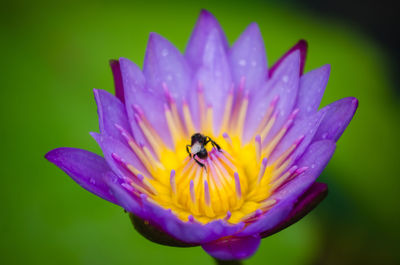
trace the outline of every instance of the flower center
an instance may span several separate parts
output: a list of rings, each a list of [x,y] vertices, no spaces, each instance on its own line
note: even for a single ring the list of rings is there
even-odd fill
[[[199,111],[199,125],[202,138],[196,138],[193,142],[193,137],[196,132],[189,106],[184,102],[180,113],[175,102],[165,86],[168,101],[164,113],[173,147],[168,146],[163,138],[156,131],[138,106],[135,106],[135,119],[143,134],[147,139],[148,145],[138,145],[127,132],[120,128],[122,134],[143,165],[141,169],[125,163],[116,153],[114,158],[123,164],[134,176],[129,185],[125,187],[142,198],[149,200],[171,211],[184,221],[197,221],[205,223],[218,219],[224,219],[232,223],[237,223],[244,220],[250,221],[269,209],[276,201],[269,197],[273,192],[288,180],[304,172],[305,168],[299,169],[295,166],[288,168],[292,161],[288,158],[302,140],[302,137],[290,147],[277,159],[270,164],[267,159],[286,132],[293,117],[264,145],[262,140],[267,137],[277,117],[273,113],[277,99],[272,102],[260,125],[254,140],[247,143],[242,142],[242,136],[248,104],[248,97],[240,94],[239,100],[233,104],[233,92],[229,93],[225,106],[225,112],[222,119],[221,131],[226,131],[221,135],[213,135],[213,110],[211,106],[206,107],[203,93],[200,88],[197,92]]]

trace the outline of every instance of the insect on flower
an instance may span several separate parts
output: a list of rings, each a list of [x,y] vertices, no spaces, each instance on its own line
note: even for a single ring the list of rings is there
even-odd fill
[[[302,39],[272,66],[268,66],[263,40],[258,25],[252,22],[230,48],[219,22],[208,11],[202,11],[183,55],[170,42],[155,33],[151,33],[142,70],[128,59],[122,58],[111,62],[115,83],[115,96],[103,90],[94,90],[99,115],[100,133],[91,133],[102,149],[103,157],[85,150],[73,148],[57,148],[46,154],[46,158],[63,170],[84,188],[102,198],[122,207],[128,212],[137,231],[156,243],[173,246],[200,246],[210,255],[221,260],[244,259],[254,254],[263,238],[275,233],[299,220],[317,205],[327,195],[327,185],[316,181],[335,151],[336,143],[353,117],[358,105],[357,98],[344,98],[319,109],[319,105],[329,78],[330,66],[326,65],[303,74],[307,45]]]
[[[196,157],[200,158],[201,159],[205,159],[208,157],[208,153],[205,147],[209,143],[211,143],[213,147],[217,148],[218,151],[222,151],[219,145],[209,137],[203,135],[199,133],[195,133],[195,134],[191,136],[191,145],[187,145],[186,148],[187,152],[196,162],[198,164],[202,167],[206,166],[201,162],[196,159]],[[190,152],[189,150],[190,147]]]

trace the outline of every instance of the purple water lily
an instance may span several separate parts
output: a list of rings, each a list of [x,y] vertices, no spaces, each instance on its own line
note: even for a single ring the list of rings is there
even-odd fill
[[[74,148],[58,148],[49,152],[45,157],[62,169],[82,187],[100,197],[124,208],[130,215],[135,228],[144,236],[157,243],[174,246],[202,246],[207,253],[220,260],[235,260],[247,258],[257,250],[261,239],[279,231],[300,219],[318,204],[327,194],[327,185],[315,182],[334,152],[336,143],[354,115],[358,102],[356,98],[344,98],[318,110],[331,68],[328,64],[303,75],[307,46],[306,41],[300,41],[272,66],[268,68],[263,41],[257,24],[251,23],[231,47],[216,19],[208,11],[202,11],[183,55],[163,37],[151,33],[142,70],[132,62],[124,58],[111,62],[116,88],[115,96],[103,90],[94,90],[99,115],[100,133],[91,133],[102,149],[105,158],[88,151]]]

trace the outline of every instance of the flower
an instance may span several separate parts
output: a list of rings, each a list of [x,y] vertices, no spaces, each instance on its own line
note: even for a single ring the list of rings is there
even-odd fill
[[[177,246],[202,246],[205,251],[217,259],[227,260],[247,258],[255,252],[262,238],[270,235],[296,222],[317,205],[327,194],[327,185],[315,182],[334,152],[336,143],[354,115],[358,102],[356,98],[344,98],[318,110],[319,105],[330,73],[330,65],[325,65],[303,75],[307,44],[302,39],[269,69],[263,42],[257,23],[251,24],[231,47],[216,19],[208,11],[202,11],[188,44],[184,56],[162,36],[151,33],[142,70],[126,58],[111,62],[116,88],[115,96],[103,90],[94,90],[99,115],[100,133],[91,133],[102,149],[104,158],[88,151],[74,148],[57,148],[46,154],[46,158],[62,169],[84,188],[102,198],[123,207],[130,215],[135,228],[148,239],[161,244]]]

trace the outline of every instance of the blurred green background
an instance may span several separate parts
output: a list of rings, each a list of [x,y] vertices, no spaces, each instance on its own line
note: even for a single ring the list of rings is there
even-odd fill
[[[400,207],[398,198],[400,182],[398,166],[399,134],[399,100],[391,74],[391,55],[385,47],[364,31],[341,17],[310,10],[297,1],[274,2],[252,1],[198,1],[194,2],[150,1],[23,1],[1,2],[0,20],[1,82],[0,96],[1,138],[1,173],[0,264],[185,264],[213,264],[212,259],[200,248],[179,249],[156,245],[142,238],[132,227],[128,217],[120,208],[98,198],[79,187],[68,176],[42,157],[50,149],[62,146],[78,147],[101,153],[87,132],[98,130],[96,108],[92,93],[93,87],[113,91],[113,81],[107,60],[124,56],[142,65],[149,32],[156,31],[170,40],[183,52],[201,7],[210,10],[219,19],[231,44],[250,22],[258,22],[264,38],[270,65],[302,37],[309,41],[309,50],[306,71],[328,63],[332,65],[331,77],[323,101],[323,106],[345,96],[356,96],[360,102],[359,110],[349,127],[340,140],[335,155],[319,180],[329,183],[330,194],[318,208],[298,223],[271,237],[263,240],[259,250],[246,264],[400,264],[398,248]]]

